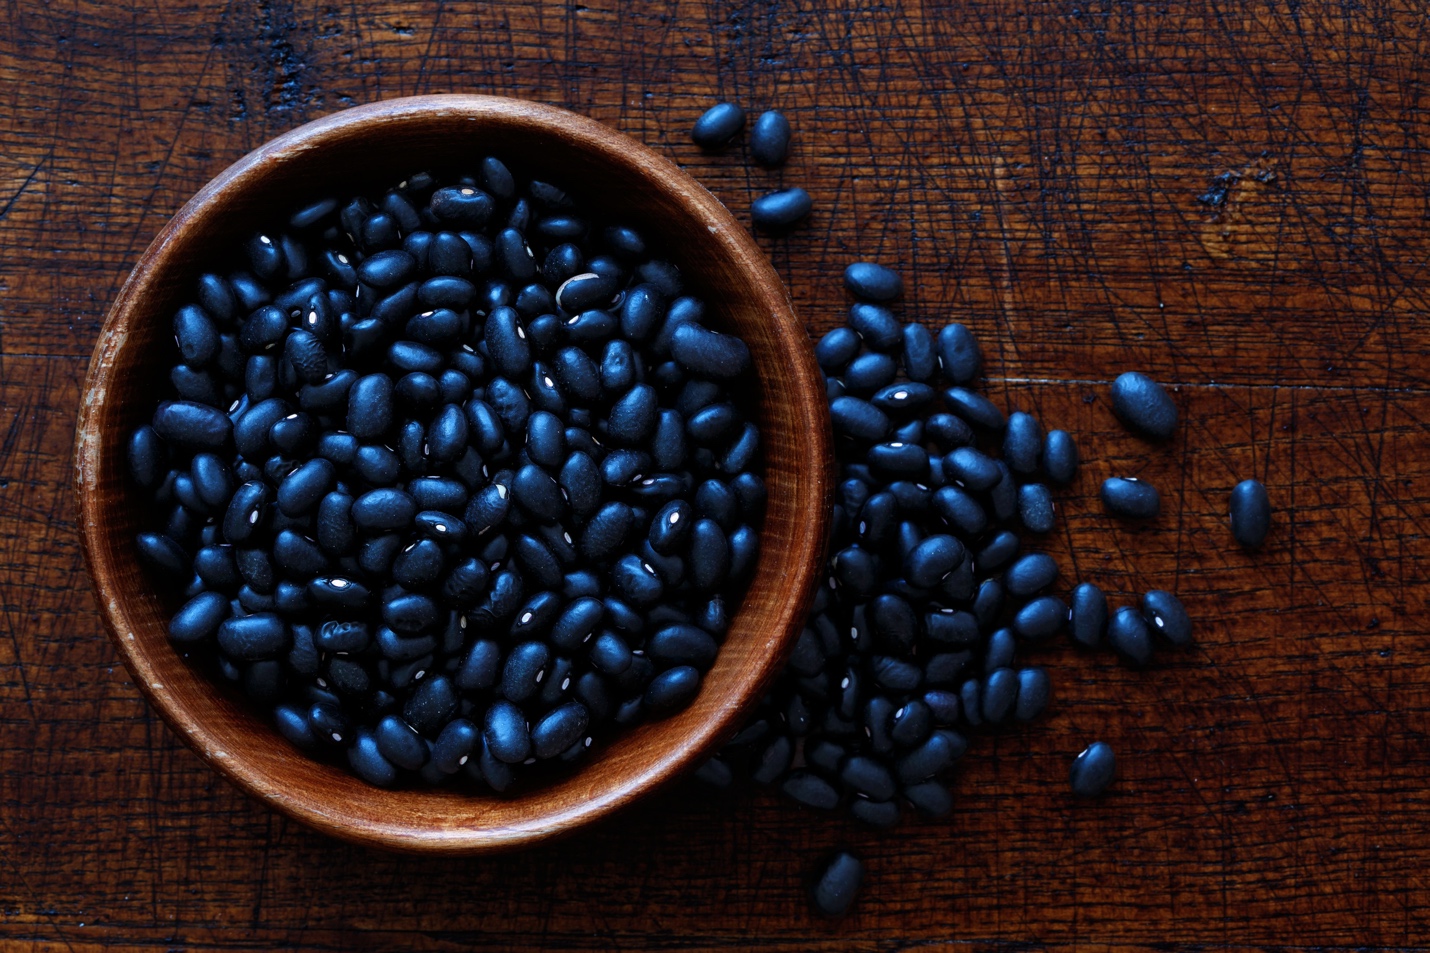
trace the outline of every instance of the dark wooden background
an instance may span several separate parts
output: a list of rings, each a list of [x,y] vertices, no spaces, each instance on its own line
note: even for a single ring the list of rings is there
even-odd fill
[[[419,3],[345,0],[302,6],[282,0],[7,0],[0,12],[0,948],[30,950],[332,949],[765,950],[1418,947],[1430,933],[1427,580],[1430,234],[1430,18],[1420,4],[1205,0],[1185,4],[956,2]],[[899,263],[910,289],[903,312],[933,322],[957,317],[981,334],[994,398],[1079,433],[1087,464],[1061,506],[1066,522],[1049,546],[1076,579],[1097,580],[1119,601],[1153,585],[1177,590],[1199,623],[1198,644],[1140,674],[1060,646],[1040,654],[1057,688],[1053,713],[1029,730],[976,740],[956,786],[957,816],[880,836],[761,795],[724,800],[688,784],[577,838],[511,857],[437,862],[373,853],[323,839],[244,798],[178,743],[138,696],[101,630],[77,545],[70,477],[72,426],[87,361],[105,310],[141,249],[205,180],[268,137],[353,103],[441,90],[493,92],[557,103],[597,117],[680,160],[744,219],[753,194],[781,184],[803,184],[818,202],[809,228],[765,245],[813,331],[841,319],[840,269],[855,256]],[[797,130],[792,160],[780,174],[747,167],[742,147],[708,158],[687,142],[690,123],[716,97],[784,110]],[[1134,366],[1175,385],[1185,424],[1170,448],[1150,448],[1112,423],[1105,382]],[[844,844],[867,859],[867,885],[855,914],[833,925],[808,914],[803,881],[816,859]],[[1278,513],[1272,541],[1254,558],[1234,548],[1224,524],[1227,491],[1249,475],[1265,480]],[[1166,515],[1144,528],[1112,525],[1095,500],[1097,484],[1112,472],[1148,476],[1163,488]],[[1077,804],[1066,793],[1069,758],[1095,737],[1115,745],[1122,775],[1103,801]]]

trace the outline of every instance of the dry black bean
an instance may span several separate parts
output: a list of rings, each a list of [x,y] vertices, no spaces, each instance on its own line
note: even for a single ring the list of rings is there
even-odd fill
[[[1014,412],[1008,416],[1002,447],[1003,458],[1012,471],[1022,476],[1030,475],[1037,471],[1042,451],[1043,438],[1042,429],[1037,420],[1029,414],[1021,412]]]
[[[936,345],[942,374],[954,386],[966,386],[976,378],[981,366],[981,351],[971,332],[963,324],[951,323],[939,332]]]
[[[1160,497],[1156,488],[1149,483],[1135,478],[1112,477],[1104,481],[1101,490],[1101,497],[1105,507],[1111,515],[1133,519],[1153,519],[1160,514]]]
[[[1070,786],[1075,796],[1091,798],[1101,795],[1111,783],[1115,775],[1115,758],[1111,746],[1099,741],[1091,744],[1074,759],[1070,773]]]
[[[850,853],[840,852],[820,872],[812,892],[812,902],[816,911],[826,916],[833,917],[843,916],[853,906],[863,879],[864,870],[861,862]]]
[[[1271,509],[1267,492],[1263,484],[1256,480],[1246,480],[1237,484],[1231,493],[1229,509],[1232,535],[1240,545],[1250,550],[1259,549],[1268,534],[1271,522]]]
[[[1051,532],[1055,524],[1054,508],[1051,493],[1045,485],[1029,483],[1018,488],[1018,507],[1019,517],[1024,527],[1033,533],[1046,534]]]
[[[1071,598],[1069,630],[1073,641],[1086,647],[1094,648],[1101,644],[1108,622],[1108,605],[1103,591],[1095,584],[1084,582],[1074,588]]]
[[[1190,619],[1180,600],[1170,593],[1163,590],[1151,590],[1143,595],[1141,606],[1142,615],[1152,632],[1176,646],[1183,646],[1190,643],[1192,635]]]
[[[691,134],[692,140],[703,149],[716,150],[725,147],[744,126],[746,119],[745,111],[736,104],[726,102],[715,105],[702,114],[693,126]]]
[[[1129,429],[1144,436],[1159,440],[1169,439],[1175,433],[1178,417],[1176,407],[1161,385],[1140,372],[1127,372],[1118,376],[1112,386],[1112,408],[1119,420]]]
[[[1148,663],[1152,657],[1153,647],[1149,627],[1141,614],[1135,609],[1128,607],[1120,607],[1112,616],[1107,625],[1106,636],[1108,643],[1119,655],[1132,664],[1140,666]]]
[[[768,231],[781,231],[792,227],[807,217],[812,209],[813,201],[808,192],[798,187],[792,187],[765,194],[751,204],[751,216],[756,227]]]
[[[791,137],[791,128],[787,119],[779,111],[772,110],[761,113],[752,128],[749,139],[751,157],[762,166],[775,167],[783,164],[786,158]]]

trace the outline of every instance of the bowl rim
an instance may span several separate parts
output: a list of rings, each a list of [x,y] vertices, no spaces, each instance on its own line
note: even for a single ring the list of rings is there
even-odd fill
[[[81,546],[104,625],[123,662],[146,700],[192,750],[246,794],[325,834],[359,844],[406,852],[469,854],[522,846],[572,832],[654,792],[712,753],[762,695],[795,638],[815,591],[827,544],[827,526],[834,479],[824,388],[803,326],[795,314],[786,289],[763,251],[718,199],[672,161],[642,143],[598,121],[558,107],[502,96],[446,94],[387,99],[346,109],[304,124],[258,146],[211,179],[173,215],[138,259],[107,313],[88,364],[76,427],[73,473]],[[474,120],[539,126],[543,132],[561,136],[577,149],[599,151],[610,161],[646,176],[706,223],[712,237],[749,277],[752,295],[763,308],[780,349],[786,353],[800,412],[824,423],[798,438],[812,445],[794,488],[797,498],[810,504],[806,517],[814,531],[794,531],[798,551],[784,554],[781,565],[792,567],[791,597],[779,606],[776,623],[763,645],[767,660],[737,703],[713,708],[711,717],[693,725],[684,745],[675,745],[622,785],[590,785],[589,796],[568,801],[562,809],[522,818],[499,827],[415,827],[408,819],[357,824],[310,801],[290,797],[263,772],[246,771],[243,756],[225,752],[213,729],[165,691],[146,652],[135,640],[133,614],[115,585],[117,558],[106,546],[99,489],[104,457],[123,435],[101,433],[102,408],[117,379],[117,360],[134,323],[154,318],[141,307],[146,289],[173,266],[173,243],[191,228],[204,226],[225,192],[263,186],[263,167],[360,133],[359,126],[432,121]]]

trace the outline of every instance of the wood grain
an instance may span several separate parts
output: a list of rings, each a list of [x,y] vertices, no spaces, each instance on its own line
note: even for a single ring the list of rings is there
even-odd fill
[[[1430,42],[1424,4],[1069,4],[1006,2],[540,4],[160,1],[142,6],[14,1],[0,20],[0,813],[0,945],[21,949],[163,950],[188,948],[710,950],[1424,948],[1430,929],[1426,602],[1430,592],[1426,366],[1430,104],[1421,70]],[[813,331],[831,327],[846,305],[837,275],[857,255],[900,263],[910,288],[904,314],[972,322],[989,354],[990,393],[1078,432],[1088,465],[1060,506],[1066,518],[1049,550],[1122,600],[1153,584],[1177,590],[1200,624],[1197,647],[1139,674],[1059,646],[1039,656],[1055,675],[1054,710],[1031,730],[978,740],[963,766],[952,821],[908,824],[887,839],[758,794],[724,800],[683,788],[566,843],[494,860],[419,861],[342,846],[250,802],[186,750],[148,708],[109,648],[82,573],[67,473],[80,382],[103,313],[147,241],[204,181],[257,144],[320,114],[386,97],[438,91],[498,92],[564,105],[608,122],[684,164],[745,222],[751,197],[782,183],[805,185],[819,202],[810,228],[763,244]],[[690,122],[717,96],[785,110],[797,131],[791,164],[776,174],[746,166],[742,147],[705,157],[686,141]],[[1169,448],[1148,448],[1111,422],[1105,382],[1131,366],[1175,384],[1186,427]],[[843,844],[861,851],[870,871],[857,912],[835,925],[809,917],[800,882],[817,858]],[[1159,480],[1168,514],[1148,528],[1112,526],[1094,501],[1099,478],[1116,470]],[[1263,553],[1242,555],[1225,530],[1225,494],[1249,474],[1267,481],[1279,520]],[[1117,748],[1122,777],[1104,801],[1073,804],[1064,791],[1069,758],[1095,736]]]

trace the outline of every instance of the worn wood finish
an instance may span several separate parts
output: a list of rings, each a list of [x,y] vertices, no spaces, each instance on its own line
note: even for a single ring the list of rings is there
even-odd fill
[[[562,110],[503,97],[425,96],[374,103],[315,121],[258,148],[202,188],[170,221],[137,263],[102,327],[84,387],[76,430],[75,484],[81,539],[104,622],[138,687],[193,750],[251,795],[327,833],[370,846],[430,853],[463,853],[525,846],[576,829],[636,801],[713,753],[758,701],[801,627],[824,561],[832,482],[828,412],[823,380],[780,281],[757,246],[713,196],[668,160],[599,123]],[[691,292],[711,301],[709,322],[739,335],[750,345],[768,499],[753,578],[699,695],[686,710],[622,735],[560,781],[510,797],[478,797],[455,790],[379,790],[334,765],[315,765],[286,744],[239,699],[215,692],[209,680],[174,651],[166,633],[169,612],[140,566],[132,542],[146,511],[141,495],[126,478],[126,435],[150,417],[165,370],[172,319],[202,272],[281,209],[299,207],[312,194],[356,194],[401,180],[416,155],[434,168],[461,168],[486,151],[499,152],[511,167],[565,185],[596,214],[630,222],[681,266]]]
[[[1430,43],[1425,6],[1396,0],[1359,5],[945,3],[514,5],[346,0],[340,4],[23,2],[6,6],[0,35],[0,548],[0,946],[34,950],[242,948],[367,949],[720,950],[1413,948],[1430,937],[1430,803],[1426,797],[1430,664],[1423,622],[1430,589],[1426,361],[1430,105],[1420,73]],[[495,92],[562,104],[605,121],[679,161],[746,222],[749,198],[775,183],[804,184],[819,203],[810,227],[782,240],[760,239],[812,330],[829,328],[846,305],[837,274],[854,255],[903,262],[909,316],[967,319],[981,334],[995,398],[1078,432],[1087,462],[1049,547],[1074,577],[1102,582],[1119,602],[1154,584],[1177,590],[1199,622],[1198,645],[1139,674],[1059,646],[1038,654],[1055,678],[1054,710],[1030,730],[978,739],[961,769],[952,821],[906,824],[893,839],[804,813],[763,794],[724,800],[685,786],[563,842],[496,859],[423,861],[335,843],[250,800],[196,759],[153,713],[110,649],[83,572],[67,475],[81,382],[103,315],[146,243],[203,183],[254,146],[321,114],[385,97],[440,91]],[[791,163],[778,174],[745,167],[742,147],[705,157],[686,142],[689,124],[716,95],[785,108],[797,132]],[[1153,448],[1119,431],[1107,407],[1106,381],[1133,365],[1172,383],[1186,423],[1169,448]],[[842,844],[861,851],[870,871],[858,910],[835,925],[808,916],[801,881],[817,858]],[[1256,557],[1237,551],[1225,528],[1225,494],[1246,475],[1264,478],[1279,512],[1271,540]],[[1134,471],[1162,485],[1168,514],[1145,528],[1112,527],[1094,500],[1099,479]],[[1064,791],[1069,758],[1095,736],[1119,751],[1121,777],[1104,801],[1074,804]]]

